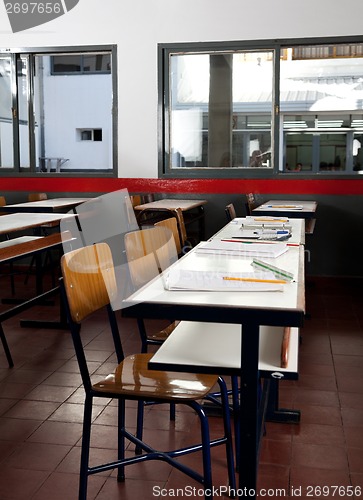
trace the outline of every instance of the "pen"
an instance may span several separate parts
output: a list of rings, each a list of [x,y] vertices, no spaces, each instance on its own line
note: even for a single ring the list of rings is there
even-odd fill
[[[242,237],[232,237],[235,238],[235,239],[224,239],[220,240],[224,242],[229,242],[240,243],[251,244],[255,242],[251,241],[236,241],[234,240],[236,239],[240,239]]]
[[[297,208],[297,206],[295,205],[269,205],[266,207],[271,208]]]
[[[287,282],[288,281],[276,279],[268,279],[248,278],[228,277],[223,277],[223,280],[232,281],[254,282],[261,283],[277,283],[286,284]]]

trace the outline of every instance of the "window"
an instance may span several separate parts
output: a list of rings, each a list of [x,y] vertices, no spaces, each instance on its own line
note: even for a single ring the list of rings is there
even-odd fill
[[[116,57],[116,46],[60,49],[4,52],[0,51],[0,171],[2,175],[26,172],[31,173],[70,175],[81,174],[116,175],[117,153],[117,93],[115,65]]]
[[[239,42],[208,44],[159,45],[159,67],[163,69],[159,74],[159,109],[163,109],[159,132],[159,175],[166,177],[274,177],[282,175],[356,175],[363,172],[363,80],[363,38],[352,37],[348,40],[282,41]]]

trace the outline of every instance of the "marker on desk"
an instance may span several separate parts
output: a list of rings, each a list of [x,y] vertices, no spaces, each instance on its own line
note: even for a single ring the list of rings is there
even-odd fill
[[[223,277],[223,280],[232,281],[254,282],[259,283],[269,283],[286,284],[287,282],[288,281],[276,279],[266,279],[250,278],[230,277]]]
[[[237,239],[242,239],[242,237],[231,237],[234,239],[222,239],[221,241],[225,242],[229,242],[240,243],[251,244],[255,242],[253,241],[234,241]]]

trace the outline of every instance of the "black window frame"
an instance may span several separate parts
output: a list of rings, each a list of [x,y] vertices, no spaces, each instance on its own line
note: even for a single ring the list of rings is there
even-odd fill
[[[226,179],[241,178],[287,179],[296,178],[305,179],[321,177],[325,179],[334,178],[350,178],[357,179],[357,173],[341,171],[331,172],[320,171],[316,169],[311,171],[288,172],[284,170],[279,170],[280,160],[280,104],[279,100],[280,92],[280,56],[283,49],[290,48],[295,46],[361,44],[363,43],[363,36],[348,36],[344,37],[325,37],[257,40],[189,43],[159,43],[158,48],[158,176],[165,179],[182,178],[200,179],[207,178],[222,178]],[[254,169],[246,167],[240,168],[210,168],[206,167],[198,168],[169,168],[168,155],[170,138],[168,129],[169,117],[169,58],[171,54],[201,53],[228,52],[239,50],[273,50],[275,54],[274,60],[272,132],[271,140],[273,144],[272,168]]]
[[[14,165],[11,167],[1,167],[0,172],[0,177],[39,177],[40,174],[43,177],[82,177],[86,178],[101,177],[107,177],[118,178],[118,97],[117,70],[118,66],[117,61],[117,45],[113,45],[78,46],[36,47],[6,48],[0,48],[0,55],[5,56],[10,56],[14,67],[16,67],[21,56],[27,56],[30,61],[37,56],[51,56],[57,54],[93,54],[109,52],[111,57],[112,97],[112,163],[111,168],[106,170],[100,169],[85,170],[81,169],[61,172],[49,172],[37,169],[35,143],[34,133],[29,132],[29,151],[30,164],[29,168],[20,166],[18,150],[19,144],[17,128],[18,126],[17,113],[15,109],[13,115],[15,118],[13,127],[14,133]],[[33,113],[34,99],[30,91],[29,102],[29,111],[28,120],[31,128],[33,131],[34,120]],[[85,72],[85,75],[107,74],[110,72]],[[13,99],[14,107],[17,107],[17,96],[13,94]],[[30,69],[34,74],[33,64],[30,64]],[[62,73],[58,73],[54,76],[60,76],[65,75]],[[16,81],[13,86],[17,88]],[[81,74],[77,72],[73,74]]]

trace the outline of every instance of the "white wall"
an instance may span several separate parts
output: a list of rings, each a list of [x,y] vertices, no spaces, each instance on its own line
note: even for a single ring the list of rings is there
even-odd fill
[[[345,2],[334,0],[261,0],[257,3],[244,0],[80,0],[78,5],[65,15],[48,23],[16,34],[12,33],[3,2],[0,3],[0,48],[114,44],[118,45],[119,151],[119,177],[157,177],[157,44],[165,42],[214,41],[356,35],[362,34],[363,0],[349,0]]]

